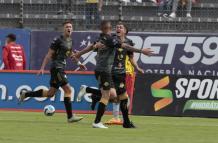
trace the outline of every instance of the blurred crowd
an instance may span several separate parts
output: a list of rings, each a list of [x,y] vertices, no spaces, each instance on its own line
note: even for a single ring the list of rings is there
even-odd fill
[[[159,6],[158,11],[158,16],[168,17],[172,18],[176,18],[178,9],[178,7],[180,7],[184,9],[185,9],[186,13],[186,17],[189,18],[193,17],[191,16],[192,4],[194,4],[198,1],[194,0],[159,0],[155,1],[157,0],[153,0],[151,1],[155,3]]]
[[[139,2],[139,3],[143,2],[147,2],[149,1],[157,5],[158,7],[158,11],[157,15],[162,17],[163,15],[163,17],[176,18],[178,9],[180,7],[186,11],[186,16],[187,18],[191,18],[192,17],[191,15],[192,5],[197,3],[197,0],[122,0],[125,2]]]

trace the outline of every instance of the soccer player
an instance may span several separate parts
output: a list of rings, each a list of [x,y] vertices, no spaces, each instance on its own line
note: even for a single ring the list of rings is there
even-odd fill
[[[63,34],[56,38],[55,38],[51,44],[47,54],[44,59],[40,70],[38,74],[43,74],[44,72],[45,66],[49,63],[47,62],[51,61],[50,73],[51,73],[50,85],[50,89],[47,91],[48,90],[43,90],[41,89],[36,91],[30,92],[31,91],[25,92],[21,92],[20,99],[19,97],[19,102],[23,102],[25,98],[30,97],[53,97],[56,93],[60,86],[64,91],[65,95],[64,96],[64,103],[67,115],[67,119],[69,123],[71,122],[75,122],[79,121],[83,119],[83,117],[79,117],[72,113],[71,96],[72,93],[70,84],[68,82],[66,74],[64,71],[66,64],[66,60],[69,56],[72,60],[76,60],[76,59],[73,52],[72,45],[73,42],[71,36],[73,30],[73,26],[71,22],[67,21],[63,23]],[[81,69],[85,69],[87,68],[83,65],[77,60],[77,63]]]
[[[6,70],[25,70],[26,68],[26,58],[24,50],[22,46],[18,44],[16,44],[16,35],[12,34],[8,34],[10,35],[7,35],[5,45],[3,48],[2,54],[4,66],[5,71]]]
[[[126,86],[126,91],[129,98],[129,101],[130,105],[132,104],[134,88],[135,76],[135,68],[139,73],[143,74],[144,72],[144,70],[139,67],[137,63],[134,59],[134,54],[131,52],[127,52],[130,53],[126,55],[125,65],[126,71],[126,82],[125,80]],[[112,114],[113,112],[113,118],[105,122],[105,124],[112,125],[122,125],[123,122],[122,121],[119,117],[120,108],[120,104],[118,103],[113,103],[113,109]],[[125,24],[125,36],[129,33],[128,28]],[[92,108],[94,108],[95,104],[93,101]],[[131,111],[131,106],[129,106],[129,110]],[[119,31],[118,27],[117,29],[117,33]]]
[[[126,58],[126,65],[125,63],[126,71],[126,86],[127,94],[130,100],[129,101],[131,105],[133,98],[134,87],[135,77],[135,68],[139,73],[144,74],[144,70],[139,67],[137,63],[134,59],[134,55],[133,54],[131,55],[127,55]],[[87,85],[81,85],[80,90],[77,97],[77,101],[81,101],[81,99],[86,93],[90,93],[92,94],[91,97],[92,101],[91,105],[91,109],[94,110],[97,103],[98,102],[100,101],[101,95],[101,91],[98,89],[86,86]],[[112,92],[110,92],[110,101],[112,102],[113,106],[112,112],[113,116],[113,118],[105,122],[105,124],[110,125],[122,125],[123,123],[123,121],[119,118],[120,106],[119,102],[116,100],[113,99],[117,97],[116,93]],[[131,110],[130,108],[129,110]]]
[[[101,123],[101,119],[105,111],[105,107],[106,107],[109,101],[110,97],[110,92],[113,92],[113,82],[114,80],[114,85],[119,96],[119,99],[121,103],[121,111],[123,115],[124,120],[123,127],[126,128],[133,128],[134,126],[130,121],[128,116],[127,101],[128,101],[125,89],[125,69],[123,72],[123,65],[125,68],[125,62],[124,58],[128,51],[136,52],[146,54],[144,55],[149,55],[153,52],[149,49],[141,49],[143,50],[136,49],[132,46],[130,42],[123,37],[118,38],[117,36],[113,36],[111,35],[111,31],[112,27],[110,22],[106,21],[103,21],[101,25],[102,34],[100,34],[100,40],[106,47],[97,49],[97,60],[96,58],[97,64],[96,62],[95,76],[99,83],[99,87],[101,90],[101,95],[97,112],[95,120],[93,124],[94,129],[95,128],[108,128]],[[112,69],[114,73],[120,73],[118,74],[111,74]],[[81,55],[79,52],[77,57],[80,57]]]

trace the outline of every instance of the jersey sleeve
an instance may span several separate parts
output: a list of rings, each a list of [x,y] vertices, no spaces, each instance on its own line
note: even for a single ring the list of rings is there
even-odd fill
[[[132,40],[129,39],[125,42],[131,46],[134,46],[135,45]],[[127,51],[127,55],[130,57],[133,57],[133,52],[129,51]]]
[[[130,40],[129,38],[128,43],[130,46],[134,46],[135,45],[132,40]],[[127,51],[127,55],[130,57],[132,57],[134,53],[130,51]]]
[[[129,42],[130,46],[134,46],[135,44],[135,42],[134,44],[132,40],[129,40]]]
[[[127,51],[127,55],[130,57],[131,57],[135,54],[133,52],[129,51]]]
[[[107,46],[113,48],[116,47],[121,47],[121,43],[119,39],[118,40],[117,36],[112,36],[108,37],[108,38],[106,42],[106,45],[109,45]]]
[[[58,38],[54,38],[54,39],[51,44],[50,46],[50,50],[51,49],[55,51],[59,48],[59,39]]]

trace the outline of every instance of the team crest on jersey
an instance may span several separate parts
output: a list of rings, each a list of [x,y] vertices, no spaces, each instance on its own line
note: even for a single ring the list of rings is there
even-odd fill
[[[124,50],[122,48],[118,48],[118,51],[121,52]]]
[[[105,82],[104,85],[105,87],[109,86],[109,82]]]
[[[118,60],[123,60],[124,56],[121,54],[122,55],[118,55]]]
[[[66,53],[66,57],[67,55],[68,57],[71,55],[71,51],[67,51]]]
[[[124,88],[125,84],[124,83],[120,83],[120,87],[119,85],[120,88]]]

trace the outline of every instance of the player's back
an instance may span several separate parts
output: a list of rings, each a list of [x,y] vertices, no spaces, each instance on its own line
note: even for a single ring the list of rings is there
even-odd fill
[[[118,39],[117,41],[117,37],[113,35],[109,35],[101,33],[99,38],[98,41],[104,44],[106,47],[98,49],[97,54],[98,52],[96,59],[97,63],[96,64],[96,71],[100,71],[111,72],[112,65],[114,61],[115,51],[117,46],[120,45]]]

